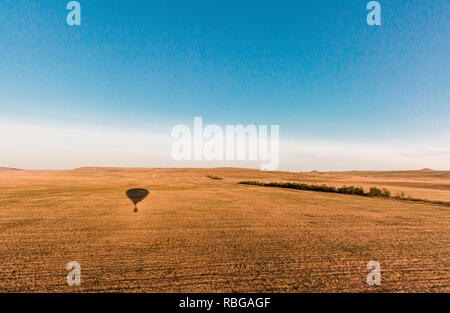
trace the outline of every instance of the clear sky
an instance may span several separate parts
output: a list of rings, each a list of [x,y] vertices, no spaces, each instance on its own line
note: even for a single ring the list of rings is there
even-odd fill
[[[280,124],[281,154],[280,170],[328,170],[433,168],[450,169],[450,4],[447,0],[424,1],[403,0],[380,1],[382,26],[367,26],[367,0],[254,1],[216,0],[169,1],[80,0],[82,25],[69,27],[66,22],[68,0],[1,0],[0,6],[0,166],[28,168],[68,168],[82,166],[219,166],[223,164],[200,162],[176,164],[170,157],[170,128],[179,123],[192,123],[193,116],[202,116],[205,124]]]

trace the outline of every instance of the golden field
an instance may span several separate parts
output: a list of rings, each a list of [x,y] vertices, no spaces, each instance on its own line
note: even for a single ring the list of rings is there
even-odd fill
[[[295,182],[334,185],[374,186],[387,188],[394,195],[400,191],[412,197],[440,201],[450,201],[450,172],[429,170],[394,172],[310,172],[306,173],[274,172],[230,168],[210,169],[150,169],[83,168],[69,171],[29,171],[0,169],[0,292],[440,292],[450,292],[450,206],[418,202],[256,186],[240,185],[238,181]],[[68,286],[66,282],[66,263],[77,260],[81,265],[81,286]],[[372,260],[381,263],[381,286],[370,286],[366,283],[367,263]],[[139,211],[133,214],[133,204],[124,194],[129,188],[147,188],[151,194],[138,205]],[[217,176],[223,180],[210,179],[206,175]]]

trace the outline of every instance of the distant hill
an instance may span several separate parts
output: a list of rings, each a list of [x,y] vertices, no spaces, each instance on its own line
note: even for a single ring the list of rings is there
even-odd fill
[[[12,168],[4,167],[0,167],[0,171],[22,171],[22,169]]]

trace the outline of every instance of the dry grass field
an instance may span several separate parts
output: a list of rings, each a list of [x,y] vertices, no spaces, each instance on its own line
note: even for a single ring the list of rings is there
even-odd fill
[[[440,292],[450,292],[450,206],[390,199],[243,185],[236,184],[245,180],[287,182],[324,183],[337,186],[345,185],[385,187],[393,193],[403,192],[410,197],[444,201],[450,201],[450,172],[441,171],[296,173],[282,172],[265,172],[241,169],[147,169],[84,168],[68,171],[27,171],[0,169],[0,292]],[[77,260],[81,265],[81,286],[68,286],[66,282],[66,263]],[[126,189],[147,188],[151,194],[138,205],[139,211],[133,214],[133,204],[125,195]],[[373,260],[381,264],[381,286],[368,286],[366,264]]]

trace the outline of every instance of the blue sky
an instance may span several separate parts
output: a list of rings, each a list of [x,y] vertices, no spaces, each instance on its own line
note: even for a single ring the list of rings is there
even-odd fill
[[[109,130],[159,132],[163,137],[177,123],[191,123],[194,116],[202,116],[206,123],[227,124],[280,124],[280,139],[288,141],[342,143],[341,148],[330,147],[330,159],[336,149],[345,149],[346,145],[388,144],[397,147],[414,143],[415,147],[394,153],[416,155],[413,163],[387,159],[376,166],[369,162],[358,164],[359,169],[398,168],[405,166],[449,168],[450,100],[450,8],[448,1],[381,1],[382,26],[367,26],[367,1],[352,0],[330,1],[199,1],[158,1],[80,0],[82,25],[70,27],[66,23],[66,0],[42,0],[38,1],[4,0],[0,2],[0,121],[32,128],[41,125],[55,128],[87,129],[91,126],[106,135]],[[10,150],[9,157],[0,158],[0,165],[37,168],[48,168],[55,164],[53,160],[19,161],[16,154],[27,151],[25,140],[20,149],[8,145],[4,139],[2,151]],[[349,160],[323,167],[324,162],[296,167],[294,154],[282,169],[298,170],[315,169],[355,169]],[[127,157],[114,159],[110,162],[99,162],[101,154],[92,153],[92,165],[127,165]],[[60,167],[81,166],[90,162],[72,154],[70,162],[56,162]],[[440,159],[420,159],[425,155],[440,154]],[[159,165],[173,165],[162,156]],[[91,150],[79,143],[80,154]],[[129,164],[152,166],[152,161]],[[53,148],[57,154],[58,147],[55,141]]]

